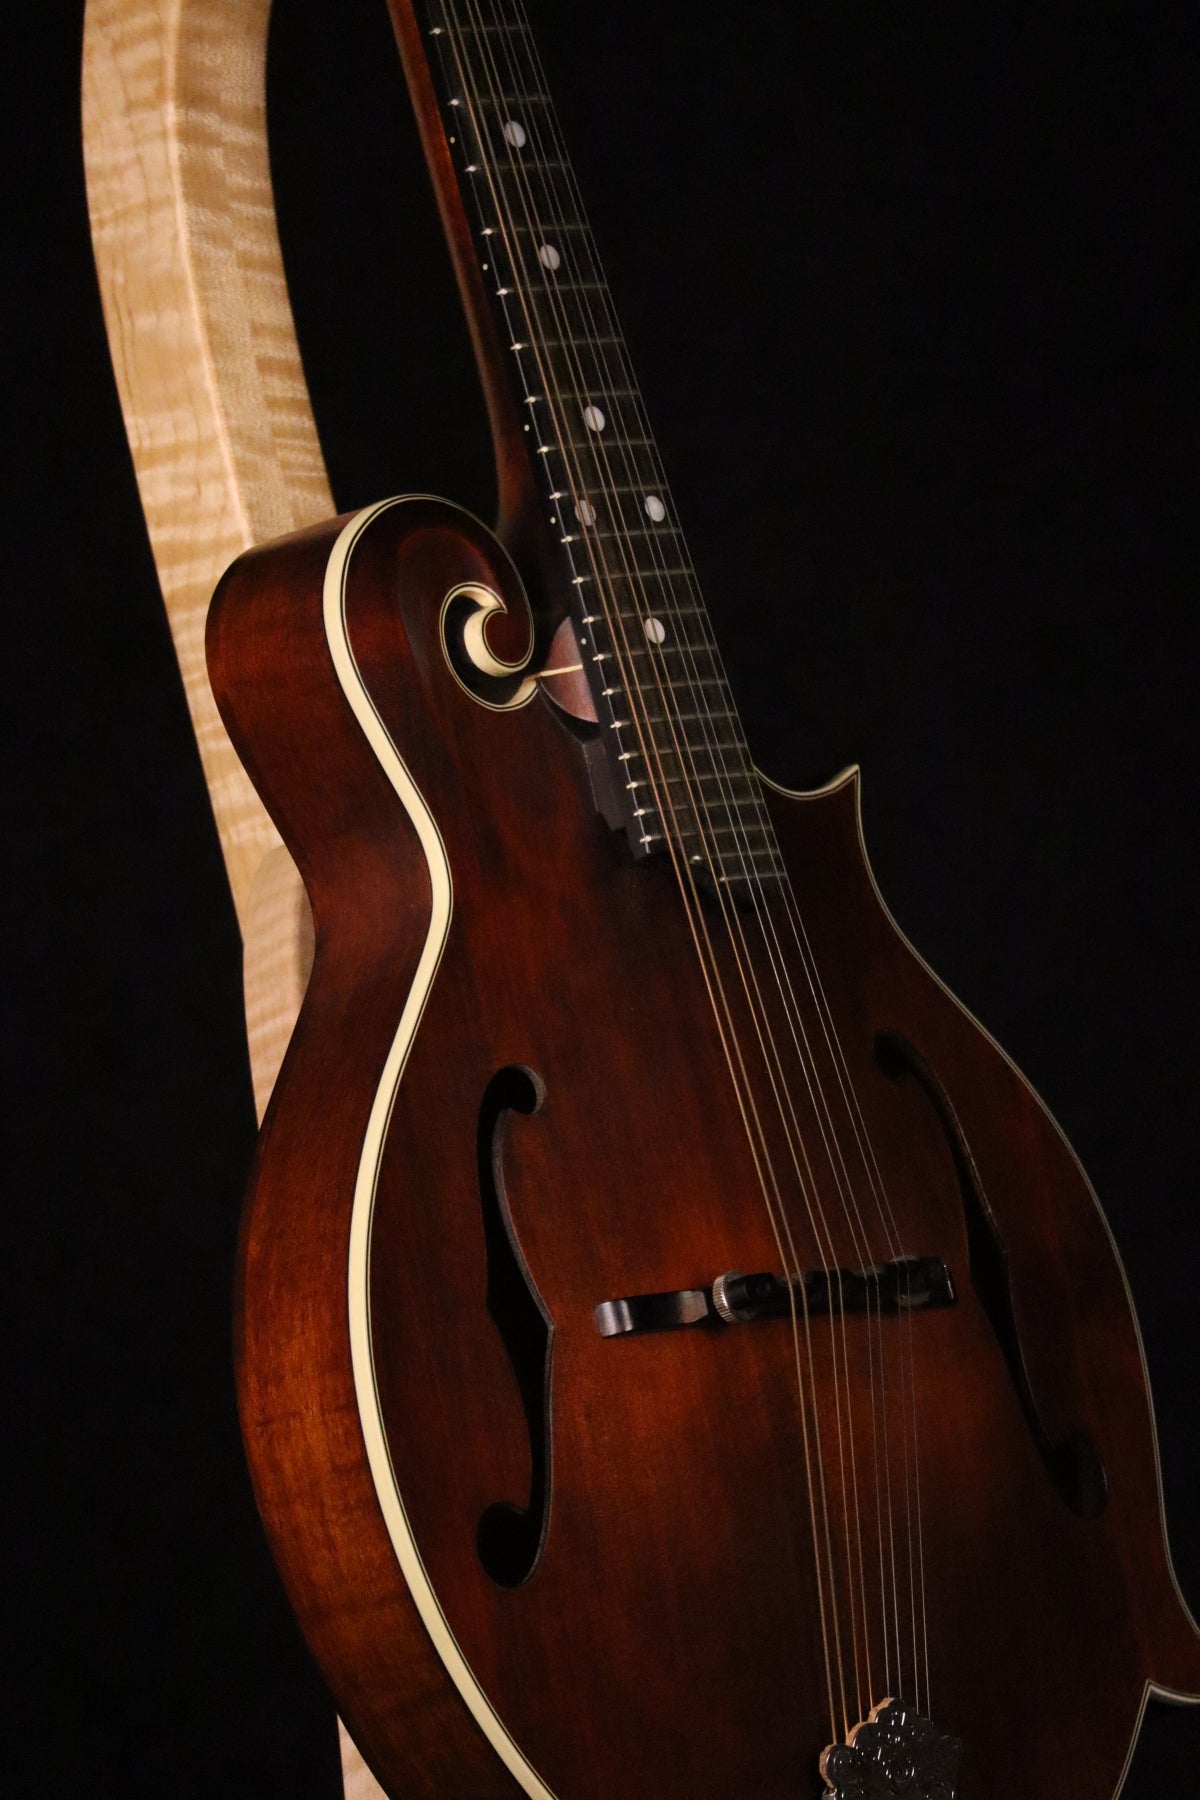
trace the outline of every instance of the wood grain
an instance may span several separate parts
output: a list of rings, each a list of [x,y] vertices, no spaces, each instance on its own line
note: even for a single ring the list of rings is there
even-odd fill
[[[278,244],[266,144],[264,75],[269,0],[88,0],[84,33],[83,120],[88,199],[96,263],[115,374],[145,517],[243,939],[247,1029],[256,1106],[262,1116],[303,995],[312,955],[311,920],[296,870],[238,762],[214,706],[204,667],[204,623],[211,593],[228,562],[247,547],[332,514],[333,508],[296,343]],[[343,1731],[343,1764],[348,1800],[369,1800],[379,1792]]]
[[[244,941],[250,1041],[258,1106],[264,1106],[295,1013],[307,960],[301,903],[281,896],[290,881],[277,836],[233,755],[211,699],[203,664],[203,626],[209,598],[223,570],[240,550],[333,512],[292,326],[275,225],[266,148],[263,88],[268,0],[237,6],[178,0],[91,0],[86,14],[83,83],[86,172],[94,248],[115,372],[147,525]]]

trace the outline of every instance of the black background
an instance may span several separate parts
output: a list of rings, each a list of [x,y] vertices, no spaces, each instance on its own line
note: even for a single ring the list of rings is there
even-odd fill
[[[1187,188],[1197,37],[1185,10],[1155,6],[742,4],[719,15],[680,0],[586,0],[535,14],[593,220],[760,764],[793,787],[861,761],[867,834],[880,883],[905,931],[1026,1070],[1082,1154],[1112,1221],[1139,1305],[1158,1405],[1176,1569],[1193,1606],[1200,1605],[1200,1462],[1193,1432],[1200,1246],[1195,1177],[1195,743],[1192,657],[1195,361]],[[6,1393],[15,1668],[3,1765],[20,1795],[311,1796],[337,1791],[331,1717],[278,1597],[239,1460],[227,1347],[230,1275],[239,1193],[253,1130],[240,1018],[238,941],[124,444],[90,261],[78,129],[79,0],[5,11],[7,488],[8,742],[3,820],[11,854],[4,1082],[13,1158],[5,1198]],[[272,72],[274,150],[298,323],[340,508],[413,487],[491,506],[481,407],[378,0],[278,0]],[[1154,1707],[1129,1796],[1200,1794],[1200,1714]]]

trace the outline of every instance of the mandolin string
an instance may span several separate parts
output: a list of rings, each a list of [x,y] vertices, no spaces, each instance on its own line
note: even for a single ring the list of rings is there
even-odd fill
[[[772,1227],[776,1240],[778,1254],[786,1266],[787,1259],[784,1254],[782,1245],[779,1239],[779,1235],[776,1225],[774,1214],[769,1207],[769,1216],[771,1217]],[[801,1366],[798,1355],[798,1340],[796,1345],[797,1353],[797,1377],[801,1384],[801,1392],[803,1387],[803,1375]],[[790,1304],[790,1308],[793,1314],[793,1336],[796,1337],[795,1316],[795,1307],[794,1296],[791,1295],[789,1289]],[[566,340],[569,349],[571,343],[571,338],[569,333]],[[810,1491],[810,1500],[812,1491],[811,1474],[810,1475],[809,1485]],[[828,1541],[828,1525],[826,1521],[826,1533]],[[844,1697],[843,1693],[843,1713],[845,1712]],[[839,1669],[840,1667],[840,1651],[839,1653]],[[743,1064],[743,1077],[745,1072]],[[778,1194],[776,1191],[776,1197],[778,1201]],[[748,1080],[746,1084],[749,1088]],[[835,1735],[836,1733],[836,1723],[835,1725]]]
[[[878,1212],[890,1256],[897,1258],[902,1253],[894,1218],[845,1059],[804,923],[791,890],[784,896],[797,948],[818,1008],[818,1017]],[[901,1341],[900,1376],[905,1423],[903,1446],[905,1473],[904,1493],[909,1556],[909,1580],[911,1619],[914,1636],[914,1704],[920,1705],[919,1680],[920,1661],[915,1640],[917,1614],[912,1539],[913,1502],[908,1463],[908,1425],[911,1417],[915,1464],[916,1422],[915,1403],[908,1405],[913,1391],[911,1372],[913,1322],[910,1309],[903,1308],[898,1324]],[[888,1441],[889,1409],[886,1398],[886,1358],[881,1356],[881,1377],[885,1384],[883,1412],[883,1464],[887,1514],[892,1517],[891,1456]],[[898,1671],[902,1666],[903,1652],[900,1637],[900,1608],[897,1596],[894,1615],[895,1641]],[[891,1535],[891,1579],[895,1591],[899,1577],[895,1563],[894,1531]],[[924,1616],[924,1575],[921,1562],[922,1620]],[[916,1498],[919,1537],[919,1485]],[[854,1118],[857,1111],[862,1131]],[[929,1666],[926,1644],[926,1674]],[[882,1314],[877,1321],[882,1331]]]
[[[862,1716],[862,1696],[861,1673],[858,1669],[857,1644],[857,1638],[855,1640],[856,1677],[858,1682],[859,1716]],[[623,390],[616,390],[624,396],[638,398],[636,383],[633,380],[631,371],[627,377],[630,383],[629,389]],[[587,393],[587,384],[580,381],[577,374],[576,379],[577,395],[577,399],[582,402],[585,398]],[[847,1486],[844,1467],[844,1447],[840,1431],[839,1432],[839,1445],[841,1457],[841,1462],[843,1489]],[[780,1084],[776,1077],[775,1071],[770,1071],[772,1084],[775,1091],[776,1105],[780,1106],[779,1088]],[[516,173],[523,175],[527,172],[523,166],[523,162],[514,157],[510,157],[510,162],[513,166]],[[861,1586],[862,1557],[861,1552],[861,1531],[856,1516],[856,1524],[857,1538],[859,1549],[860,1585]],[[851,1491],[857,1500],[857,1482],[856,1475],[852,1466],[850,1481],[849,1485]],[[601,446],[604,460],[607,464],[607,440],[601,439]],[[555,222],[565,231],[569,228],[560,213],[558,220]],[[683,641],[685,649],[690,653],[692,647],[681,632],[681,640]],[[808,1169],[809,1188],[815,1188],[815,1184],[812,1177],[811,1166]],[[591,342],[599,342],[599,334],[593,331],[591,335]],[[614,390],[614,385],[611,381],[607,381],[605,385],[611,394]],[[866,1637],[867,1626],[866,1609],[864,1605],[864,1637]],[[844,1330],[844,1318],[842,1321],[843,1343],[843,1360],[845,1363]],[[798,1134],[798,1127],[793,1108],[792,1115],[792,1122]],[[761,1031],[759,1032],[760,1042],[760,1047],[764,1052],[764,1056],[766,1056],[766,1046],[762,1044]],[[516,73],[511,57],[508,58],[510,71]],[[540,139],[540,131],[538,127],[534,126],[530,128]],[[547,291],[551,292],[554,284],[546,283]],[[587,306],[590,311],[589,303],[585,302],[581,302],[581,310]],[[747,997],[750,998],[745,978],[743,971],[743,985],[747,987]],[[625,443],[620,446],[627,452],[629,444]],[[781,1077],[782,1071],[777,1057],[776,1062]],[[586,294],[587,290],[586,286],[577,290]],[[629,470],[628,461],[628,457],[626,454],[626,467],[628,472],[634,472]],[[569,164],[564,157],[563,161],[569,172]],[[704,714],[702,710],[697,716],[704,720]],[[798,1179],[803,1180],[798,1167],[797,1172]],[[591,322],[593,325],[596,323],[593,311]],[[792,1147],[793,1161],[795,1162],[794,1144]],[[745,862],[743,856],[743,867],[745,872],[750,873],[745,868]],[[853,1451],[853,1437],[850,1438],[852,1453]],[[576,370],[579,370],[578,358],[576,358]],[[868,1664],[869,1666],[869,1653],[865,1653]],[[677,739],[675,746],[677,753],[679,748]],[[652,550],[657,551],[657,545],[652,545]],[[619,345],[621,341],[619,335],[616,340]],[[847,1390],[849,1389],[848,1374],[847,1376]],[[648,446],[653,447],[651,438]],[[582,225],[576,228],[586,230]],[[805,1153],[805,1161],[807,1166],[807,1153]],[[581,267],[577,272],[584,273]],[[743,947],[746,948],[743,935]],[[568,338],[568,347],[570,347],[570,339]],[[637,571],[639,576],[643,571]],[[668,709],[668,721],[669,719],[669,707]],[[811,1219],[811,1207],[810,1209],[810,1221]],[[535,118],[540,115],[534,114]],[[794,1246],[793,1248],[793,1259],[794,1257]],[[610,471],[611,474],[611,465],[609,465]],[[601,286],[600,291],[604,291]],[[825,1235],[828,1236],[827,1229]],[[595,273],[599,274],[598,269]],[[582,207],[578,210],[582,211]],[[540,150],[540,143],[538,147]],[[672,683],[671,686],[676,685]],[[780,1109],[782,1113],[782,1107]]]
[[[687,646],[687,649],[688,647],[690,651],[691,650],[691,646]]]
[[[839,1087],[880,1220],[894,1256],[899,1255],[901,1247],[895,1227],[895,1217],[846,1062],[824,991],[815,957],[811,951],[790,883],[784,883],[785,898],[792,916],[794,934],[800,947],[796,926],[804,933],[804,947],[801,957]],[[926,1685],[928,1690],[928,1640],[925,1619],[925,1584],[919,1484],[919,1445],[915,1391],[915,1361],[912,1350],[913,1324],[911,1309],[905,1309],[899,1327],[902,1339],[907,1348],[901,1359],[901,1381],[907,1397],[904,1406],[906,1417],[912,1421],[913,1479],[910,1487],[907,1468],[908,1438],[904,1439],[905,1471],[905,1504],[909,1538],[909,1577],[911,1613],[914,1635],[914,1681],[919,1683],[919,1661],[916,1649],[916,1630],[917,1608],[913,1587],[912,1519],[914,1508],[914,1487],[921,1591],[920,1607],[925,1648]],[[879,1343],[882,1379],[886,1364],[880,1332],[881,1318],[876,1312],[873,1332],[869,1335],[868,1348],[873,1359],[875,1338]],[[838,1140],[838,1151],[847,1190],[853,1195],[853,1187]],[[890,1477],[891,1458],[885,1447],[884,1461]],[[684,647],[690,654],[691,646],[686,634],[680,634]],[[805,1048],[814,1067],[816,1059],[812,1056],[805,1031]],[[866,1235],[856,1203],[855,1210],[861,1232]],[[618,355],[623,356],[623,341],[617,336]],[[885,1431],[889,1412],[885,1406],[883,1412]],[[573,173],[567,163],[567,178],[573,182]],[[803,1023],[799,1008],[795,1006],[796,1017]],[[878,1453],[876,1449],[876,1477],[878,1486]],[[649,447],[653,456],[654,448],[652,439]],[[633,383],[634,397],[640,401]],[[761,804],[757,810],[762,821]],[[839,1180],[837,1184],[841,1192],[843,1183]],[[734,818],[738,816],[736,809],[732,809]],[[895,1578],[893,1554],[893,1583]],[[889,1515],[891,1503],[889,1490]]]
[[[782,1116],[784,1112],[783,1100],[787,1101],[787,1111],[790,1115],[789,1145],[798,1180],[803,1189],[806,1174],[809,1191],[817,1195],[818,1209],[822,1212],[819,1231],[812,1215],[812,1207],[809,1203],[810,1221],[819,1240],[828,1241],[830,1235],[820,1202],[820,1194],[815,1182],[795,1113],[783,1076],[781,1058],[770,1054],[771,1047],[763,1042],[761,1027],[758,1035],[774,1093],[776,1104]],[[861,1529],[861,1520],[858,1504],[858,1486],[857,1473],[854,1463],[855,1451],[851,1420],[851,1431],[847,1436],[839,1429],[838,1437],[839,1449],[839,1468],[844,1492],[849,1489],[855,1504],[854,1542],[858,1552],[860,1598],[864,1587],[862,1573],[863,1565]],[[738,959],[742,966],[740,971],[747,998],[753,1007],[755,996],[750,994],[745,969],[749,965],[751,978],[756,989],[758,985],[753,962],[743,932],[738,931],[736,935],[740,938],[745,957]],[[869,1612],[864,1599],[862,1603],[862,1614],[864,1647],[863,1658],[868,1670],[868,1686],[874,1681],[869,1672],[871,1667]],[[839,1322],[842,1341],[842,1367],[849,1396],[848,1357],[845,1344],[845,1322],[842,1318]],[[862,1676],[858,1661],[857,1635],[854,1644],[855,1651],[856,1679],[858,1685],[859,1711],[858,1716],[862,1716]],[[693,644],[685,638],[682,645],[682,652],[692,663],[694,672]],[[845,1471],[845,1443],[849,1441],[851,1453],[851,1471],[848,1482]],[[805,1172],[801,1172],[796,1155],[796,1144],[798,1140],[805,1164]],[[764,1023],[766,1019],[766,1009],[761,1006],[761,990],[757,996]],[[748,875],[750,871],[742,854],[743,872]],[[681,684],[674,682],[666,683],[672,690]],[[735,922],[740,923],[740,915],[735,911],[733,915]],[[638,573],[654,574],[653,570],[639,571]],[[748,774],[745,778],[753,783],[754,777]],[[835,1401],[841,1397],[835,1387]],[[821,1123],[819,1109],[817,1115],[819,1126]],[[811,1096],[812,1084],[810,1079],[808,1083]],[[848,1402],[847,1413],[853,1411]],[[723,761],[719,756],[713,760]],[[834,1347],[835,1357],[837,1348],[836,1342]],[[690,753],[690,740],[687,747]],[[717,775],[723,772],[718,768]],[[702,713],[695,716],[703,718]],[[809,1072],[805,1069],[806,1078]],[[840,1276],[837,1283],[840,1287]],[[788,1119],[784,1118],[785,1126]],[[840,1428],[840,1416],[838,1422]]]
[[[844,1207],[846,1188],[843,1183],[848,1181],[848,1174],[845,1167],[845,1160],[841,1153],[840,1144],[837,1145],[838,1153],[838,1160],[841,1165],[841,1173],[840,1177],[829,1146],[829,1140],[825,1130],[826,1120],[836,1140],[836,1129],[833,1125],[832,1116],[826,1102],[825,1109],[826,1119],[822,1120],[820,1107],[817,1103],[817,1097],[813,1092],[813,1088],[804,1054],[800,1050],[799,1046],[795,1041],[795,1027],[793,1023],[792,1030],[793,1040],[814,1106],[815,1112],[826,1152],[830,1159],[831,1167]],[[878,1423],[876,1415],[874,1383],[874,1368],[875,1346],[873,1341],[877,1328],[869,1326],[869,1336],[868,1341],[871,1395],[872,1405],[872,1439],[873,1445],[877,1446],[878,1438]],[[640,396],[627,363],[625,363],[625,378],[630,385],[627,391],[638,403],[640,408]],[[803,1026],[803,1021],[796,1007],[796,1015],[805,1039],[805,1047],[808,1054],[808,1063],[815,1069],[815,1058],[811,1053],[811,1048],[808,1044],[807,1033]],[[686,633],[680,633],[680,639],[683,652],[692,659],[693,646]],[[877,1518],[882,1511],[878,1498],[878,1451],[876,1446],[875,1454],[876,1468],[876,1474]],[[856,1470],[852,1466],[851,1485],[857,1504],[858,1483]],[[880,1544],[881,1592],[883,1587],[882,1576],[883,1561],[882,1546],[882,1529],[880,1524],[878,1532]],[[858,1237],[861,1244],[865,1239],[865,1235],[860,1216],[857,1220],[858,1228]],[[844,1316],[841,1321],[843,1336],[843,1366],[847,1367],[847,1359],[844,1346]],[[861,1546],[861,1535],[859,1535],[860,1588],[863,1584],[861,1572],[862,1567]],[[615,340],[618,346],[618,356],[622,358],[623,346],[622,341],[618,335]],[[736,819],[740,818],[735,804],[730,804],[730,813]],[[774,968],[775,956],[768,941],[767,949]],[[569,162],[564,158],[569,179],[573,179],[571,175]],[[792,1113],[793,1127],[798,1131],[798,1127],[793,1108]],[[867,1628],[865,1600],[864,1602],[864,1636]],[[745,857],[743,853],[743,868],[748,876],[751,872],[746,866]],[[648,446],[652,454],[654,450],[652,437]],[[853,1446],[854,1440],[852,1435],[850,1439],[852,1451],[852,1464],[853,1466]],[[752,785],[756,787],[756,777],[750,776]],[[887,1642],[887,1635],[885,1630],[884,1637],[885,1653]],[[775,942],[776,949],[781,950],[776,937]],[[553,126],[553,115],[552,112],[549,117]],[[810,1185],[816,1186],[812,1181],[810,1170]],[[719,661],[719,656],[714,654],[714,660]],[[779,971],[775,970],[777,982]],[[592,341],[597,341],[594,333]],[[857,1216],[857,1207],[855,1203],[855,1212]],[[828,1236],[827,1227],[824,1235]],[[759,809],[761,821],[761,806]],[[872,1313],[875,1308],[869,1308]],[[890,1680],[890,1675],[884,1678]],[[652,546],[656,551],[657,545]],[[853,1199],[852,1189],[850,1195]],[[707,649],[707,645],[701,647]],[[676,684],[670,683],[672,687]],[[711,653],[715,652],[715,647]]]
[[[845,1172],[844,1167],[844,1157],[841,1157],[840,1154],[840,1144],[839,1147],[839,1159],[841,1160],[843,1167],[843,1173]],[[832,1127],[832,1121],[830,1118],[830,1123]],[[689,645],[688,647],[690,651],[691,646]],[[835,1172],[836,1174],[836,1169]],[[860,1223],[861,1225],[861,1220]],[[814,1058],[813,1060],[815,1060]],[[619,343],[619,340],[618,341]],[[840,1186],[840,1183],[839,1184]],[[856,1477],[855,1478],[856,1480]]]
[[[778,1233],[776,1230],[776,1234],[777,1248],[782,1259],[786,1264],[786,1259],[783,1254],[782,1246],[779,1242],[778,1237]],[[566,342],[569,349],[571,346],[571,336],[568,332],[566,339]],[[794,1311],[794,1299],[792,1305]],[[798,1375],[801,1373],[798,1367]],[[772,1222],[774,1227],[774,1219]]]
[[[779,1235],[774,1214],[772,1210],[768,1198],[768,1214],[771,1219],[773,1230],[776,1238],[777,1248],[781,1258],[786,1263],[786,1259],[784,1256],[782,1245],[779,1239]],[[564,446],[564,459],[569,461],[573,459],[567,457],[566,452],[569,448],[573,448],[571,441],[561,430],[559,434]],[[796,1341],[797,1359],[797,1372],[802,1384],[802,1371],[799,1359],[798,1348],[798,1337]],[[486,145],[486,140],[476,126],[477,141],[482,145]],[[793,1335],[796,1336],[795,1321],[795,1303],[793,1296],[791,1309],[793,1314]],[[572,338],[569,331],[565,337],[565,343],[569,350],[572,346]],[[493,78],[493,100],[498,100],[499,96],[497,86]],[[681,874],[678,867],[677,859],[674,853],[674,845],[671,844],[673,859],[676,863],[677,876]],[[527,312],[529,311],[528,304],[523,293],[521,297]],[[745,1117],[745,1110],[743,1105],[743,1113],[744,1123],[749,1127],[749,1122]],[[518,264],[518,258],[513,257],[513,267],[516,268]],[[594,546],[592,546],[590,552],[594,564]],[[737,1084],[735,1075],[731,1064],[731,1075],[734,1075],[735,1083],[735,1089]],[[531,333],[536,343],[538,334],[537,332]],[[826,1651],[827,1675],[828,1673],[828,1648]],[[696,899],[694,885],[692,894],[693,902]],[[693,937],[695,942],[696,936],[695,929],[693,923]],[[753,1104],[752,1093],[747,1092],[752,1104]],[[845,1713],[844,1691],[843,1693],[843,1713]],[[743,1078],[745,1080],[744,1063],[742,1066]],[[462,64],[462,58],[459,56],[460,72]],[[614,645],[616,642],[616,633],[613,633],[613,637]],[[523,267],[523,257],[519,257],[519,261]],[[507,200],[502,203],[507,211]],[[811,1475],[810,1473],[810,1499],[811,1497]],[[626,637],[626,650],[628,650],[628,641]],[[831,1712],[832,1710],[832,1688],[831,1690]],[[776,1197],[778,1201],[777,1185],[776,1187]],[[766,1197],[766,1190],[764,1186],[764,1197]],[[515,160],[510,157],[510,164]],[[549,388],[553,383],[546,383]],[[749,1084],[747,1080],[746,1085],[749,1091]],[[766,1149],[765,1140],[762,1148]],[[715,957],[714,960],[714,973],[716,972],[715,967]],[[455,48],[457,54],[458,48],[456,43]],[[642,735],[639,726],[639,737]],[[647,767],[649,767],[649,759],[647,759]],[[582,487],[582,484],[577,482],[578,486]],[[759,1126],[759,1131],[761,1136],[761,1126]],[[755,1124],[758,1125],[757,1116]],[[494,198],[500,198],[494,194]],[[542,361],[539,355],[539,363]],[[709,945],[710,952],[711,954],[711,945]],[[509,223],[511,224],[511,213]],[[705,928],[705,934],[707,937],[707,932]],[[835,1735],[836,1733],[836,1722],[835,1724]],[[697,947],[699,950],[699,945],[697,942]],[[839,1667],[840,1665],[840,1655],[839,1657]],[[689,880],[690,878],[690,870],[689,872]],[[710,990],[710,998],[711,996],[711,988]],[[739,1062],[740,1060],[740,1052],[739,1054]],[[727,1053],[727,1061],[729,1060]],[[814,1529],[815,1527],[815,1519],[814,1521]],[[720,1023],[718,1018],[718,1024]]]
[[[920,1499],[919,1412],[916,1396],[916,1364],[913,1309],[904,1308],[898,1323],[905,1349],[901,1364],[906,1422],[911,1420],[912,1468],[916,1540],[915,1561],[911,1538],[913,1522],[910,1517],[910,1585],[915,1679],[920,1710],[920,1670],[923,1661],[925,1681],[925,1717],[932,1713],[922,1515]],[[893,1256],[900,1255],[901,1245],[894,1210],[862,1112],[803,920],[790,892],[787,900],[801,956],[809,965],[821,994],[823,1028],[846,1103],[864,1169],[887,1233]]]
[[[880,1360],[880,1375],[882,1380],[884,1372],[884,1363],[882,1339],[880,1333],[880,1322],[877,1306],[872,1306],[868,1300],[868,1346],[869,1368],[869,1385],[871,1393],[872,1413],[872,1447],[875,1475],[877,1517],[881,1516],[883,1509],[879,1494],[879,1453],[878,1446],[879,1432],[878,1415],[876,1406],[874,1364],[877,1353]],[[838,1142],[838,1159],[841,1164],[842,1173],[839,1178],[836,1166],[833,1171],[840,1195],[845,1206],[845,1195],[848,1190],[853,1200],[853,1186],[850,1182],[848,1172],[845,1165],[845,1159],[841,1152],[840,1142]],[[885,1580],[883,1564],[882,1533],[880,1528],[880,1568],[881,1594],[885,1586]],[[865,1230],[855,1201],[855,1213],[858,1226],[858,1234],[860,1239],[865,1238]],[[690,656],[692,647],[686,633],[681,633],[681,639],[684,649]],[[827,1105],[826,1112],[831,1132],[837,1142],[837,1132]],[[810,1061],[815,1068],[816,1059],[812,1055],[805,1030],[805,1042]],[[628,377],[631,384],[631,390],[634,398],[640,400],[631,373]],[[619,336],[615,340],[618,346],[618,355],[622,356],[623,350],[622,341]],[[798,1007],[794,1009],[803,1029],[803,1020]],[[842,1088],[843,1098],[845,1098],[845,1086],[839,1073],[839,1084]],[[828,1143],[822,1125],[822,1135],[828,1155]],[[567,175],[569,180],[574,180],[567,162]],[[819,1007],[818,996],[814,990],[813,994],[814,1002]],[[733,816],[737,819],[738,815],[736,808],[731,808]],[[885,1652],[887,1645],[887,1635],[885,1630],[884,1638]],[[652,454],[654,450],[652,438],[649,447]],[[884,1407],[884,1420],[886,1425],[887,1413]],[[714,660],[719,663],[719,655],[714,655]],[[761,804],[758,808],[761,824]],[[801,1066],[804,1067],[804,1059],[801,1055]],[[824,1033],[828,1044],[828,1030]],[[894,1554],[892,1555],[893,1572],[894,1574]],[[818,1111],[818,1124],[822,1123]],[[812,991],[812,982],[810,977],[809,986]],[[890,1684],[890,1674],[885,1676]],[[911,1319],[908,1327],[911,1331]],[[790,900],[790,889],[787,894]],[[886,1451],[885,1458],[890,1463],[890,1458],[886,1458]],[[553,123],[553,114],[550,119]],[[856,1127],[856,1139],[858,1135]],[[778,948],[778,939],[776,943]]]
[[[512,159],[515,160],[515,158]]]

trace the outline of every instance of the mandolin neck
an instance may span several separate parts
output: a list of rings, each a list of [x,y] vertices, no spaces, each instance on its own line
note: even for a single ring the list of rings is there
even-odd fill
[[[745,740],[533,40],[519,0],[393,0],[393,10],[489,398],[501,483],[501,529],[521,562],[520,536],[540,536],[553,587],[568,596],[621,818],[636,854],[670,851],[682,869],[702,867],[713,880],[739,886],[777,879],[779,866]]]

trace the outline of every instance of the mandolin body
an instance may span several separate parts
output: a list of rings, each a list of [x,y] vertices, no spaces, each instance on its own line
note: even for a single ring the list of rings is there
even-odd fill
[[[602,1337],[594,1308],[610,1298],[703,1287],[724,1270],[777,1270],[780,1260],[679,892],[665,855],[637,861],[597,811],[575,723],[534,690],[469,692],[446,649],[445,596],[472,583],[505,603],[508,655],[531,626],[521,587],[496,539],[447,503],[407,499],[248,554],[227,574],[209,619],[209,666],[225,723],[304,876],[317,927],[313,977],[261,1138],[243,1229],[238,1338],[240,1405],[258,1501],[297,1614],[356,1740],[389,1794],[411,1796],[752,1794],[770,1800],[822,1793],[817,1761],[845,1707],[851,1724],[886,1697],[879,1629],[831,1723],[824,1641],[857,1642],[852,1599],[835,1619],[837,1594],[860,1592],[864,1640],[886,1592],[912,1583],[913,1476],[918,1470],[930,1713],[939,1731],[963,1741],[960,1800],[1108,1800],[1119,1788],[1148,1690],[1200,1693],[1200,1642],[1169,1567],[1146,1373],[1126,1283],[1103,1216],[1063,1136],[1012,1065],[906,944],[881,904],[863,854],[853,775],[808,798],[770,793],[769,805],[824,987],[811,1034],[833,1024],[885,1182],[901,1248],[944,1258],[959,1297],[953,1307],[874,1322],[888,1353],[909,1333],[909,1381],[876,1394],[875,1431],[889,1412],[896,1488],[889,1516],[823,1558],[814,1553],[813,1452],[827,1516],[845,1517],[847,1452],[869,1457],[869,1320],[815,1320],[798,1348],[813,1398],[805,1436],[789,1320]],[[1020,1356],[1048,1440],[1089,1439],[1107,1477],[1098,1517],[1063,1498],[973,1274],[964,1145],[1007,1271]],[[514,1570],[486,1570],[480,1521],[534,1524]],[[908,1607],[889,1673],[921,1660]],[[833,1224],[838,1261],[861,1264],[861,1243]],[[920,1055],[900,1071],[879,1048],[898,1037]],[[822,1261],[794,1207],[798,1263]],[[800,1132],[819,1138],[820,1117],[800,1093]]]

